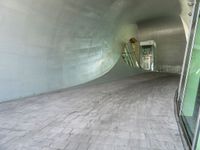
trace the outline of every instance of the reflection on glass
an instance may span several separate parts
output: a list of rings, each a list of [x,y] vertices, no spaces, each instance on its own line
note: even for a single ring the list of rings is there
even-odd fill
[[[198,132],[197,136],[198,134],[196,144],[194,149],[196,150],[200,150],[200,128],[199,127]]]
[[[190,61],[190,54],[192,50],[193,40],[194,34],[195,36],[195,31],[196,23],[198,19],[197,14],[198,16],[198,13],[194,13],[194,19],[191,26],[191,30],[190,37],[188,43],[187,52],[184,66],[183,71],[182,77],[181,86],[179,90],[180,90],[179,96],[179,100],[182,100],[184,96],[183,90],[184,92],[184,86],[186,82],[187,71],[189,66],[188,65]],[[198,8],[198,5],[196,5],[196,8]]]
[[[194,44],[194,48],[193,46],[191,61],[189,66],[189,70],[188,77],[186,83],[185,96],[184,94],[183,105],[182,114],[187,130],[192,142],[192,140],[194,136],[198,115],[200,103],[200,21],[198,21],[197,29]]]

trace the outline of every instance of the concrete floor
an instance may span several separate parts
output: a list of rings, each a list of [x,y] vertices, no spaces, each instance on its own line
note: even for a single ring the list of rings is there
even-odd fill
[[[130,78],[97,85],[88,85],[70,89],[60,92],[52,93],[34,97],[3,103],[0,104],[0,149],[3,150],[64,150],[183,150],[183,148],[178,129],[175,119],[174,114],[173,102],[174,94],[178,84],[178,77],[173,75],[165,74],[154,74],[150,74],[140,75]]]

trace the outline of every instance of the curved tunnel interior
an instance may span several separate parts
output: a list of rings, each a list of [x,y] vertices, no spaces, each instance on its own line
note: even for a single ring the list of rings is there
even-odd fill
[[[177,119],[180,115],[176,119],[174,113],[174,93],[177,89],[179,78],[181,73],[178,97],[182,98],[183,90],[186,85],[186,72],[190,66],[186,64],[191,60],[193,49],[189,50],[192,46],[196,30],[195,19],[199,14],[198,6],[189,0],[60,0],[0,0],[0,133],[0,149],[7,150],[19,149],[50,150],[94,150],[98,149],[103,150],[127,150],[138,149],[183,150],[185,142],[177,125]],[[197,62],[197,56],[193,62]],[[192,86],[194,80],[190,80]],[[200,45],[195,43],[196,48]],[[200,78],[195,77],[196,81]],[[199,71],[198,67],[194,68]]]
[[[186,41],[184,29],[180,16],[181,12],[181,2],[177,0],[172,0],[168,1],[164,0],[100,0],[80,0],[76,1],[70,0],[41,0],[36,2],[32,0],[28,0],[24,1],[20,0],[0,0],[0,61],[0,67],[1,71],[0,78],[0,100],[3,101],[57,90],[81,84],[98,78],[104,75],[110,71],[109,77],[116,78],[120,78],[143,72],[139,69],[126,67],[121,58],[122,44],[128,42],[130,38],[135,38],[139,41],[154,40],[157,45],[156,55],[159,71],[168,72],[180,72]],[[105,78],[106,81],[112,78]]]

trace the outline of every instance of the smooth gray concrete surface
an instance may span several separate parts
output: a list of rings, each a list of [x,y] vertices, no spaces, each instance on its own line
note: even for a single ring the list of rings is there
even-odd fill
[[[120,58],[114,67],[108,72],[104,75],[99,78],[93,80],[86,83],[79,85],[82,87],[89,85],[93,85],[103,83],[109,82],[117,80],[120,80],[134,75],[141,74],[147,72],[149,72],[144,70],[143,70],[139,68],[135,68],[131,67],[125,63],[124,62],[123,58]]]
[[[5,102],[0,104],[0,150],[89,150],[183,150],[183,148],[180,137],[174,114],[174,96],[178,83],[179,77],[172,74],[167,74],[150,73],[139,75],[120,80],[97,85],[80,87],[69,89],[65,91],[48,94],[15,101]]]
[[[37,2],[34,0],[0,0],[0,101],[4,101],[42,93],[61,89],[81,84],[95,79],[107,73],[118,61],[120,57],[121,43],[128,41],[131,38],[137,36],[138,28],[138,23],[162,17],[173,18],[175,22],[180,22],[181,5],[179,0],[88,0],[38,0]],[[170,47],[171,42],[167,42],[163,45],[168,45],[172,56],[179,52],[179,45],[176,47]],[[178,28],[184,27],[180,24],[178,24]],[[165,35],[158,38],[165,39]]]
[[[176,73],[181,73],[182,64],[183,64],[184,53],[186,45],[186,40],[183,26],[180,18],[179,22],[176,18],[165,18],[161,17],[161,18],[149,21],[145,21],[138,24],[139,28],[138,34],[138,38],[140,41],[144,41],[150,39],[156,41],[156,59],[157,69],[160,71]]]

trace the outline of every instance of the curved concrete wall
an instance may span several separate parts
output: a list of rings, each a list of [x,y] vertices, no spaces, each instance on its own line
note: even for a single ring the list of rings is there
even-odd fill
[[[0,90],[0,101],[3,101],[61,89],[87,82],[103,75],[111,69],[118,61],[120,55],[121,43],[135,35],[137,31],[137,23],[149,19],[165,16],[170,17],[180,15],[180,6],[178,0],[172,0],[168,1],[164,0],[100,0],[38,0],[37,2],[33,0],[0,0]]]

